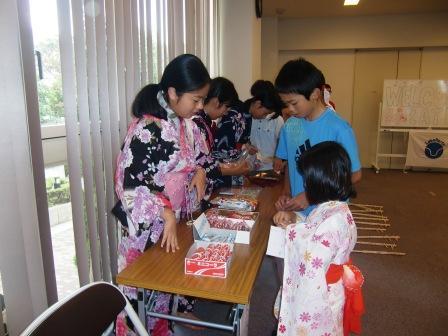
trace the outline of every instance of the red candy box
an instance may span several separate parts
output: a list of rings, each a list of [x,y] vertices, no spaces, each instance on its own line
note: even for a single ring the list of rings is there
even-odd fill
[[[212,243],[199,241],[195,241],[189,250],[185,259],[185,274],[214,277],[225,278],[227,277],[228,270],[231,260],[233,248],[233,244],[227,243]]]

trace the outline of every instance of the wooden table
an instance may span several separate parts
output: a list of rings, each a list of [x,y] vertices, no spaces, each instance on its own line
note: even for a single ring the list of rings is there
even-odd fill
[[[154,290],[206,299],[228,302],[238,305],[240,310],[249,304],[254,284],[260,268],[261,263],[265,254],[272,218],[275,211],[274,204],[281,190],[280,184],[273,187],[265,188],[260,192],[258,209],[260,213],[253,230],[250,245],[240,244],[235,244],[230,270],[226,279],[195,276],[184,274],[184,259],[188,250],[193,243],[193,237],[192,228],[182,222],[178,227],[178,234],[179,250],[174,253],[167,253],[160,247],[160,243],[149,249],[132,264],[117,275],[116,280],[118,284],[130,286],[148,290]],[[144,316],[143,312],[139,311],[140,317]]]

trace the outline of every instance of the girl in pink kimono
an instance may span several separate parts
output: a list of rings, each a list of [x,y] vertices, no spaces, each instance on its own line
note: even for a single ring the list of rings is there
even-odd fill
[[[356,244],[357,234],[355,223],[346,201],[355,194],[351,181],[350,159],[342,146],[335,142],[323,142],[314,146],[303,154],[298,163],[298,168],[304,177],[304,186],[308,203],[318,205],[308,216],[304,222],[297,222],[296,213],[280,211],[274,217],[275,224],[286,228],[285,264],[280,312],[277,335],[337,336],[348,335],[350,331],[360,333],[360,317],[363,312],[363,302],[360,290],[363,280],[362,275],[356,267],[351,265],[350,254]]]
[[[190,118],[203,108],[203,102],[208,92],[210,77],[204,65],[195,55],[181,55],[172,60],[165,69],[159,84],[146,85],[137,95],[132,106],[133,120],[130,125],[121,151],[118,157],[115,179],[115,190],[119,200],[113,211],[120,221],[120,240],[118,250],[118,266],[119,272],[129,265],[146,250],[161,240],[161,246],[167,253],[174,252],[178,249],[176,226],[181,214],[186,212],[187,200],[191,203],[190,195],[195,194],[197,202],[203,198],[206,187],[206,179],[212,179],[216,168],[213,161],[205,154],[206,148],[200,130]],[[170,326],[166,320],[149,318],[148,329],[152,335],[171,335]],[[172,294],[156,293],[155,311],[162,313],[169,313],[172,305]],[[133,335],[132,331],[127,325],[123,314],[117,321],[116,335]],[[193,299],[180,298],[178,306],[180,313],[192,312],[193,307]],[[121,287],[132,303],[137,297],[136,288]]]

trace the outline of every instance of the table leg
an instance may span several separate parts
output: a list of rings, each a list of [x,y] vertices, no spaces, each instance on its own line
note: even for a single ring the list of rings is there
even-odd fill
[[[157,313],[153,312],[153,297],[154,291],[150,291],[151,294],[148,299],[148,291],[142,288],[138,288],[138,300],[137,305],[139,318],[145,327],[147,325],[146,318],[148,315],[154,317],[159,318],[196,325],[223,330],[234,331],[237,336],[248,336],[249,316],[249,304],[245,305],[239,304],[235,306],[236,311],[234,316],[233,327],[220,324],[182,318],[166,314]]]
[[[244,305],[239,304],[237,307],[237,315],[238,317],[236,321],[237,324],[236,329],[236,335],[239,336],[246,336],[248,335],[249,323],[249,314],[250,304]]]
[[[142,323],[146,328],[146,318],[145,299],[145,289],[141,288],[138,288],[138,293],[137,297],[138,299],[137,306],[139,319],[140,319]]]

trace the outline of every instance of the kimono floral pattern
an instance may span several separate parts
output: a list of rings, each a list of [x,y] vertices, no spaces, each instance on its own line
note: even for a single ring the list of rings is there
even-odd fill
[[[214,136],[212,130],[212,121],[203,110],[196,115],[192,119],[196,124],[201,133],[202,139],[206,148],[206,156],[204,156],[204,160],[207,160],[208,164],[208,173],[211,179],[216,180],[221,174],[219,168],[219,162],[211,155],[214,150]]]
[[[222,175],[219,169],[219,162],[230,160],[238,159],[242,151],[236,148],[239,143],[243,143],[248,141],[243,141],[243,134],[246,126],[244,117],[238,110],[236,107],[232,107],[221,119],[214,130],[212,132],[212,121],[204,111],[202,111],[197,115],[193,119],[201,131],[204,141],[208,148],[210,163],[214,162],[215,166],[210,175],[214,182],[213,183],[214,187],[230,186],[231,182],[231,176],[222,176]]]
[[[236,148],[238,143],[243,143],[248,142],[243,137],[246,127],[246,123],[244,118],[242,114],[237,107],[232,107],[225,116],[223,116],[218,124],[216,133],[214,141],[215,145],[214,147],[214,151],[228,151]]]
[[[331,264],[343,264],[347,262],[356,242],[357,233],[355,224],[347,204],[343,202],[331,201],[320,204],[312,211],[304,223],[298,223],[288,226],[285,255],[285,264],[281,307],[277,335],[338,336],[343,336],[343,312],[345,297],[342,280],[330,285],[326,284],[326,272]]]
[[[173,111],[169,109],[159,93],[158,100],[167,112],[167,120],[160,119],[150,116],[134,119],[129,127],[123,147],[118,157],[115,178],[115,190],[119,201],[112,211],[119,219],[121,235],[118,250],[118,266],[119,272],[132,263],[140,255],[159,240],[164,228],[164,222],[162,214],[165,207],[171,208],[176,214],[180,214],[185,208],[185,187],[198,167],[208,170],[210,163],[205,152],[204,144],[200,131],[193,121],[178,118]],[[159,320],[150,318],[148,324],[153,335],[171,335],[167,320]],[[163,313],[168,313],[171,307],[172,295],[157,292],[156,310]],[[126,326],[124,315],[121,315],[121,321],[117,321],[117,335],[133,335],[132,331]],[[183,183],[173,190],[169,190],[166,186],[169,179],[174,176]],[[125,287],[121,288],[130,300],[135,300],[137,296],[136,288]],[[194,300],[182,299],[179,311],[192,310]],[[172,202],[174,196],[180,199],[180,202]]]

